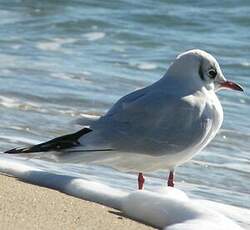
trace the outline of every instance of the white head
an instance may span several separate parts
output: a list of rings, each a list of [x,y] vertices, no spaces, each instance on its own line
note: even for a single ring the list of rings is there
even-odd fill
[[[186,87],[191,87],[195,89],[199,89],[204,87],[208,90],[212,90],[217,91],[223,88],[231,89],[241,91],[244,89],[239,85],[233,82],[226,80],[224,76],[218,63],[214,57],[208,53],[202,50],[194,49],[195,50],[190,50],[179,55],[171,65],[168,70],[165,76],[167,78],[184,83]]]

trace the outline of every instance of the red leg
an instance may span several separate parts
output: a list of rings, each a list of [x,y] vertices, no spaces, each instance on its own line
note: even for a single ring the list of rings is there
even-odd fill
[[[138,189],[141,190],[143,189],[144,182],[145,180],[143,176],[143,173],[139,173],[138,176]]]
[[[174,171],[170,171],[168,179],[168,186],[173,187],[174,187]]]

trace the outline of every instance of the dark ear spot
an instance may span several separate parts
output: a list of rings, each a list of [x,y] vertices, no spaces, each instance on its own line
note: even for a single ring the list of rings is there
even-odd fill
[[[202,69],[203,65],[202,59],[201,58],[199,69],[199,75],[202,81],[203,80],[204,82],[205,79],[204,74]]]

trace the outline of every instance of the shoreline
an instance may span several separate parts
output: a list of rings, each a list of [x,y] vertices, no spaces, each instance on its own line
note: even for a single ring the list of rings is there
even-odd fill
[[[117,210],[95,203],[67,195],[55,190],[23,182],[14,177],[9,176],[4,174],[0,174],[0,221],[2,230],[37,229],[52,229],[56,230],[67,229],[100,229],[104,230],[113,229],[125,230],[126,229],[151,230],[155,228],[142,224],[122,216],[122,214]]]

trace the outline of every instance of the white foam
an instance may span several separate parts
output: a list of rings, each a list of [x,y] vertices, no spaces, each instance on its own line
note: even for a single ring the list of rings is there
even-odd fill
[[[91,75],[91,72],[87,71],[82,71],[83,76],[84,75],[89,76]]]
[[[138,63],[138,68],[142,70],[152,70],[157,68],[157,65],[153,63],[140,63],[139,65]]]
[[[210,209],[203,205],[200,205],[192,200],[187,198],[183,200],[184,199],[179,199],[178,195],[180,191],[176,189],[172,189],[171,195],[159,193],[154,193],[147,191],[140,191],[134,192],[128,195],[123,203],[122,209],[124,213],[134,219],[139,220],[146,223],[159,228],[164,228],[174,230],[188,229],[197,230],[203,229],[204,230],[210,229],[217,230],[227,229],[234,230],[238,230],[242,229],[242,228],[226,217],[212,209]]]
[[[8,69],[0,69],[0,74],[3,75],[7,75],[8,76],[12,74],[12,71]]]
[[[77,40],[73,38],[55,38],[53,39],[45,42],[41,42],[37,43],[36,47],[41,50],[52,51],[57,51],[61,49],[62,45],[66,44],[70,44],[76,42]]]
[[[23,142],[24,143],[33,145],[38,144],[41,142],[42,141],[40,141],[33,139],[26,138],[24,137],[16,136],[0,135],[1,140],[2,139],[5,139],[11,141],[13,143]],[[16,129],[15,127],[12,128]]]
[[[0,104],[5,107],[9,108],[18,107],[19,105],[16,100],[8,97],[0,96]]]
[[[91,33],[87,33],[83,34],[83,37],[87,39],[89,41],[95,41],[103,38],[107,35],[105,33],[101,32],[89,32]]]
[[[42,107],[38,104],[30,101],[20,101],[19,99],[15,98],[8,97],[2,96],[0,96],[0,105],[1,105],[7,108],[17,108],[21,110],[31,110],[43,112],[45,112],[48,110],[41,108]]]
[[[129,61],[129,65],[137,68],[143,70],[152,70],[157,68],[157,65],[154,63],[148,62],[144,62],[138,63],[134,61]]]
[[[85,83],[83,84],[89,84],[92,82],[88,80],[84,77],[91,74],[87,72],[86,73],[88,74],[85,74],[85,72],[79,73],[81,74],[77,73],[76,74],[74,73],[69,73],[57,72],[54,72],[50,73],[50,75],[51,77],[65,80],[75,80],[80,81]]]
[[[125,48],[121,46],[115,46],[111,48],[113,49],[112,50],[117,52],[121,52],[121,53],[125,51]]]
[[[54,42],[40,42],[38,43],[37,43],[36,47],[41,50],[51,51],[55,51],[61,48],[61,44]]]
[[[66,80],[72,80],[72,76],[71,76],[68,74],[61,72],[52,72],[54,73],[50,73],[50,77],[51,76],[55,78],[58,78]]]
[[[15,44],[17,45],[12,45],[11,48],[17,50],[21,48],[23,46],[19,44]]]
[[[249,62],[245,61],[247,62],[242,62],[241,65],[247,67],[249,67],[250,66],[250,62]]]

